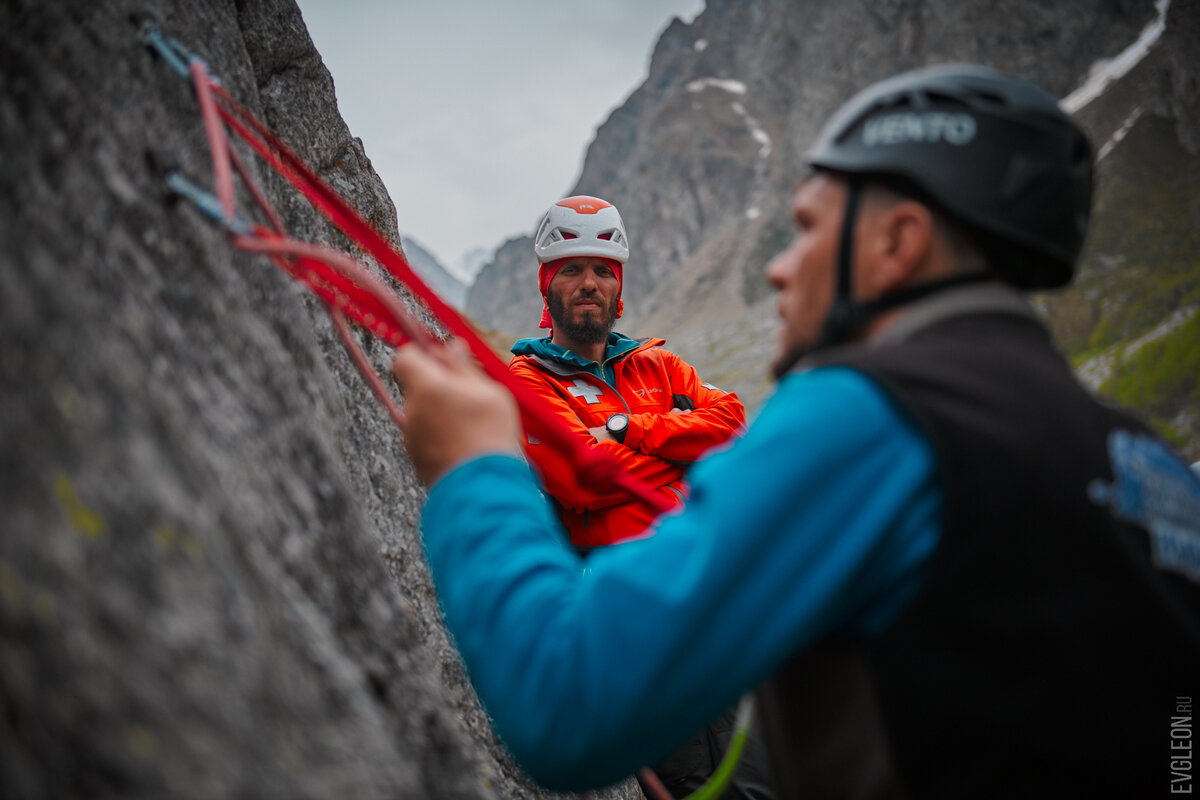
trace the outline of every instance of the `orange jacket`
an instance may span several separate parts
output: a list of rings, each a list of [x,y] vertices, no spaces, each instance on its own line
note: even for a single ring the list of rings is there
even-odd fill
[[[590,447],[604,447],[633,475],[655,487],[679,506],[687,494],[684,478],[686,468],[713,447],[722,444],[743,430],[746,411],[735,393],[727,393],[702,382],[692,367],[672,352],[661,348],[664,339],[636,341],[611,333],[605,363],[585,362],[545,339],[523,339],[516,344],[509,369],[547,401],[547,413],[557,413]],[[655,517],[654,511],[620,491],[581,484],[569,455],[529,438],[525,451],[555,502],[574,545],[585,548],[616,543],[640,535]],[[630,421],[623,443],[607,440],[598,442],[587,429],[602,426],[614,413],[627,413]],[[673,408],[692,406],[688,413],[671,413]]]

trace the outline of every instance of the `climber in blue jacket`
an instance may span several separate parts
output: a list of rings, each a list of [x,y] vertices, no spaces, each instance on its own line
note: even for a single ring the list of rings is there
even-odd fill
[[[905,73],[865,89],[833,116],[805,159],[811,169],[791,201],[797,237],[767,268],[781,320],[775,391],[743,438],[692,468],[690,505],[657,521],[651,537],[594,554],[585,568],[565,541],[519,449],[520,427],[512,399],[474,367],[462,347],[398,350],[393,370],[406,395],[407,447],[430,490],[422,521],[424,541],[449,628],[502,739],[533,778],[556,790],[601,786],[667,754],[715,714],[754,690],[781,797],[884,797],[1141,796],[1166,784],[1172,703],[1200,690],[1200,481],[1136,419],[1099,403],[1078,382],[1022,293],[1069,284],[1086,232],[1094,170],[1088,140],[1050,94],[1025,81],[973,66],[941,66]]]

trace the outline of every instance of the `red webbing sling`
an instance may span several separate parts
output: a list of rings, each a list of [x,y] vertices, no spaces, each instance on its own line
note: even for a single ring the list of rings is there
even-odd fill
[[[551,446],[569,453],[583,479],[620,489],[660,512],[671,509],[672,503],[651,486],[623,470],[617,461],[602,449],[589,447],[545,406],[545,401],[514,379],[507,366],[457,311],[444,302],[411,268],[406,259],[295,153],[212,79],[202,60],[191,56],[187,66],[197,96],[212,156],[216,197],[223,222],[233,230],[233,244],[243,250],[267,254],[276,265],[306,285],[328,304],[338,331],[360,370],[398,425],[404,418],[346,327],[343,315],[350,317],[369,332],[395,347],[410,340],[426,348],[435,342],[433,335],[405,309],[393,289],[354,259],[331,248],[290,239],[262,192],[253,183],[226,136],[225,125],[243,139],[262,159],[287,180],[348,237],[372,256],[394,279],[407,288],[452,335],[464,341],[487,375],[504,386],[516,399],[526,431]],[[256,225],[237,224],[233,178],[234,168],[271,220],[274,230]]]

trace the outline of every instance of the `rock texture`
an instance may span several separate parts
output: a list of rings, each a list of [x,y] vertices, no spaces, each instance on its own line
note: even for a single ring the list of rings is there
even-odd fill
[[[765,265],[792,235],[786,205],[805,150],[830,112],[858,88],[900,70],[943,61],[979,61],[1035,80],[1063,98],[1129,45],[1166,10],[1165,31],[1144,62],[1078,113],[1099,148],[1118,137],[1102,159],[1095,241],[1081,268],[1086,277],[1118,262],[1138,265],[1163,286],[1145,287],[1144,273],[1126,271],[1108,281],[1104,296],[1094,286],[1047,298],[1041,303],[1054,327],[1075,326],[1072,354],[1080,358],[1137,340],[1177,310],[1200,305],[1200,279],[1193,236],[1200,220],[1186,176],[1195,175],[1200,111],[1200,53],[1197,3],[1144,0],[1087,0],[1063,5],[1030,0],[737,0],[711,0],[692,23],[672,22],[657,44],[646,81],[598,129],[574,192],[597,194],[618,204],[629,230],[633,253],[626,272],[626,311],[621,330],[636,335],[667,334],[668,344],[699,366],[707,378],[738,391],[753,408],[770,388],[763,370],[773,346],[774,314],[764,276]],[[509,241],[479,276],[468,297],[468,311],[485,325],[526,336],[539,308],[529,239]],[[1128,399],[1122,386],[1108,385],[1103,390],[1164,421],[1193,458],[1200,458],[1200,404],[1196,378],[1177,377],[1170,392]],[[1120,235],[1131,226],[1158,234],[1149,249],[1137,249]],[[1134,314],[1121,297],[1145,296]]]
[[[399,437],[351,365],[320,307],[264,259],[237,253],[222,233],[185,204],[169,202],[159,168],[170,163],[207,185],[207,147],[190,88],[139,42],[137,20],[154,11],[165,32],[204,57],[225,85],[397,242],[394,209],[361,147],[338,116],[332,83],[291,0],[198,0],[191,2],[9,0],[0,9],[0,444],[0,795],[6,798],[79,797],[430,798],[543,797],[504,756],[446,638],[415,530],[423,493],[405,461]],[[325,222],[279,179],[251,166],[296,236],[343,245]],[[366,341],[367,353],[382,373],[389,353]],[[598,796],[638,797],[629,783]]]

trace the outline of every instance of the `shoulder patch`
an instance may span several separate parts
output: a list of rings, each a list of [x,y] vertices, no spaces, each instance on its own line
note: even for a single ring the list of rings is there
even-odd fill
[[[1088,486],[1089,497],[1099,505],[1107,505],[1115,516],[1145,528],[1150,534],[1152,560],[1158,568],[1181,573],[1194,582],[1200,583],[1200,479],[1165,446],[1151,437],[1117,429],[1109,435],[1108,447],[1114,478],[1112,484],[1097,479]]]

